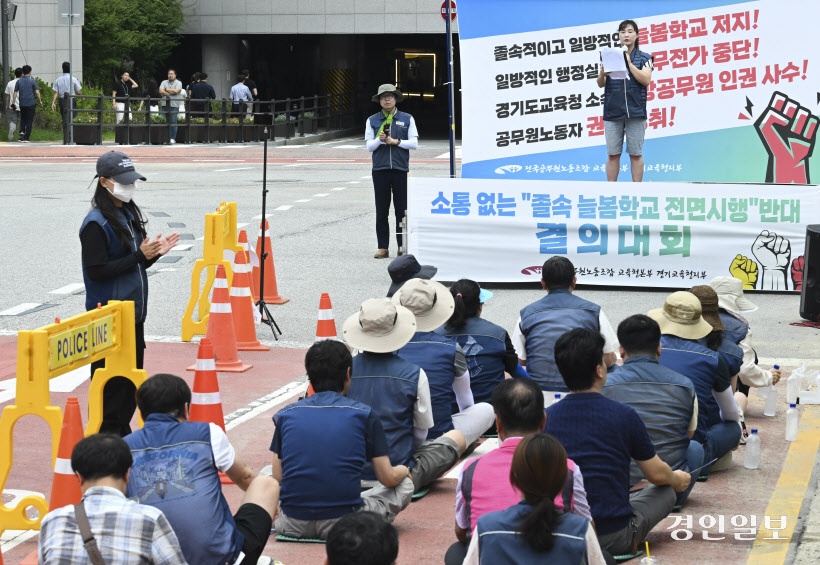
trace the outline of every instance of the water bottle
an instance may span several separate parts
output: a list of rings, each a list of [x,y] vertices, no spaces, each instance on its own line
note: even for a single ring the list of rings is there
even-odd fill
[[[559,393],[555,393],[554,395],[554,399],[551,404],[552,405],[554,405],[558,403],[561,399],[561,394]]]
[[[752,429],[750,437],[746,441],[744,463],[744,467],[748,469],[758,469],[760,461],[760,453],[761,441],[757,429]]]
[[[796,441],[798,433],[799,417],[799,413],[794,403],[791,403],[786,415],[786,428],[785,439],[788,441]]]
[[[773,383],[770,387],[766,387],[767,392],[766,399],[764,407],[764,416],[770,417],[774,417],[776,415],[777,395],[777,391]],[[779,369],[779,365],[774,365],[774,369]]]

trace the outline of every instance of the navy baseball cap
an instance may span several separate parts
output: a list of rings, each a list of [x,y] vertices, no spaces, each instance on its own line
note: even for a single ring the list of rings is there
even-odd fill
[[[388,272],[391,278],[392,282],[387,294],[388,298],[401,288],[404,283],[411,279],[416,278],[431,280],[437,272],[437,268],[430,265],[420,265],[413,254],[405,254],[394,259],[388,266]]]
[[[110,151],[100,156],[96,164],[96,174],[94,178],[102,177],[109,178],[122,185],[128,185],[132,184],[137,180],[147,181],[147,179],[136,171],[131,160],[126,154],[116,151]]]

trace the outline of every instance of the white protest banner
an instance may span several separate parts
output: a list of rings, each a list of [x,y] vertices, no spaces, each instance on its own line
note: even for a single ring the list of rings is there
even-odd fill
[[[438,267],[437,279],[447,281],[469,278],[482,282],[522,282],[539,280],[542,263],[552,255],[567,255],[576,267],[580,284],[662,287],[685,287],[706,283],[717,275],[730,275],[743,280],[745,289],[776,290],[799,290],[802,280],[806,224],[820,223],[820,189],[812,185],[734,185],[698,183],[668,183],[620,184],[586,181],[574,182],[431,178],[410,177],[408,195],[409,250],[422,263]]]

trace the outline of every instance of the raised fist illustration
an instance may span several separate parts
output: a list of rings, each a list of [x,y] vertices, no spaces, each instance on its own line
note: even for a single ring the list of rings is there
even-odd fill
[[[813,151],[818,123],[818,118],[812,115],[808,109],[800,106],[796,101],[790,99],[783,93],[775,92],[767,108],[755,122],[757,132],[769,156],[766,177],[767,183],[787,183],[808,184],[810,180],[809,165],[808,161]]]
[[[786,271],[789,265],[791,250],[789,240],[779,236],[774,232],[762,230],[752,245],[752,251],[763,273],[761,279],[760,290],[787,290],[787,285]]]
[[[801,255],[793,260],[791,266],[791,277],[793,282],[794,290],[802,290],[803,275],[804,269],[804,256]]]
[[[730,272],[732,276],[742,281],[744,290],[748,290],[755,289],[758,277],[758,268],[757,263],[743,255],[738,254],[730,266]]]

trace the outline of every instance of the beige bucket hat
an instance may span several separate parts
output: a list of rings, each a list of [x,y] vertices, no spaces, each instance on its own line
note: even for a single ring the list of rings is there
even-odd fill
[[[410,310],[415,316],[417,331],[433,331],[449,320],[454,311],[454,298],[450,292],[445,286],[438,282],[419,278],[415,278],[408,281],[393,295],[392,300],[395,304],[400,305]]]
[[[716,292],[718,296],[719,307],[737,313],[757,310],[758,307],[744,296],[742,281],[734,277],[728,276],[717,276],[708,283]]]
[[[659,324],[662,334],[668,334],[687,339],[699,339],[708,335],[713,329],[711,325],[702,318],[702,310],[701,303],[695,295],[686,291],[678,291],[666,298],[663,308],[650,310],[647,314]]]
[[[390,93],[394,94],[397,103],[403,101],[403,95],[394,85],[387,83],[379,86],[377,94],[372,97],[372,101],[378,103],[381,95],[386,93]]]
[[[368,299],[362,303],[359,312],[347,318],[343,326],[344,339],[349,346],[359,350],[376,353],[387,353],[395,351],[407,344],[416,331],[416,324],[413,313],[405,307],[395,304],[388,298]]]

